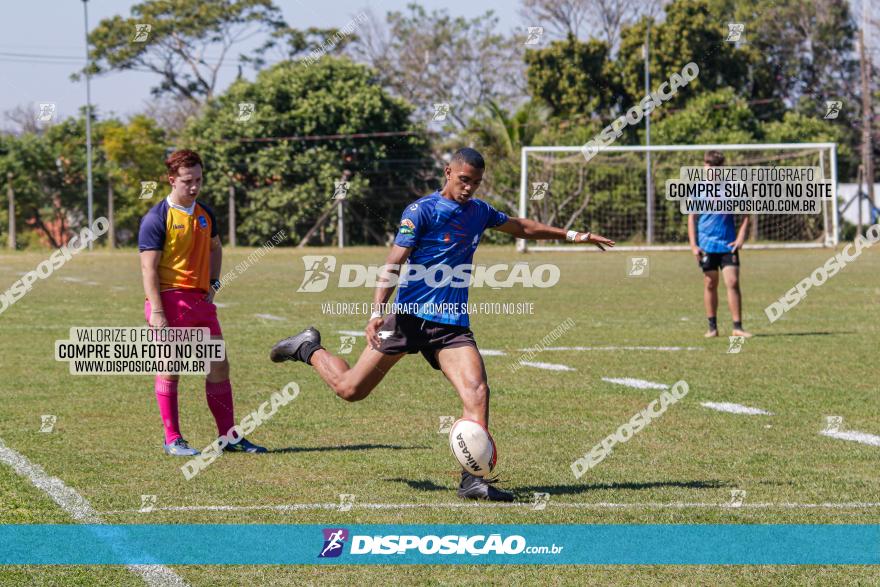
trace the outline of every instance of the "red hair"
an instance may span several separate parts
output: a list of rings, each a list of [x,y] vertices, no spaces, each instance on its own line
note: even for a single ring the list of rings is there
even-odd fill
[[[193,167],[197,165],[204,167],[201,157],[195,151],[183,149],[174,152],[165,160],[165,164],[168,171],[169,175],[175,175],[180,167]]]

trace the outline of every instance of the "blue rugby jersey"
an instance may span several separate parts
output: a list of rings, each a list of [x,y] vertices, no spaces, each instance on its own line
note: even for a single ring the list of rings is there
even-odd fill
[[[419,308],[411,314],[424,319],[451,325],[469,326],[469,318],[466,310],[470,269],[461,266],[472,265],[473,256],[484,230],[507,223],[508,216],[480,199],[472,199],[463,204],[445,198],[437,191],[418,200],[404,210],[394,244],[413,249],[409,257],[409,264],[427,267],[423,275],[417,275],[406,267],[402,268],[395,303]],[[453,309],[441,311],[440,306]],[[460,277],[467,272],[464,280]]]

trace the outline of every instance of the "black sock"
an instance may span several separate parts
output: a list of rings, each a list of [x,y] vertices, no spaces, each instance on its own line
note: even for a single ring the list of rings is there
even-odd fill
[[[310,365],[312,365],[310,361],[312,356],[316,351],[324,348],[319,344],[311,341],[303,343],[298,352],[302,361]]]
[[[708,320],[709,327],[710,331],[716,331],[717,329],[717,318],[715,317],[709,317]]]
[[[734,321],[733,324],[733,328],[737,330],[743,330],[742,322],[740,321]]]

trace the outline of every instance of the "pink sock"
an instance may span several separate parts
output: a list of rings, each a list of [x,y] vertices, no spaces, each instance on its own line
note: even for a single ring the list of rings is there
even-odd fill
[[[170,444],[174,439],[182,437],[179,427],[178,402],[178,382],[166,380],[158,376],[155,378],[155,391],[158,405],[163,424],[166,444]]]
[[[233,407],[232,388],[229,379],[218,383],[207,381],[205,386],[208,405],[215,419],[218,430],[218,435],[227,435],[229,431],[235,424],[234,420]]]

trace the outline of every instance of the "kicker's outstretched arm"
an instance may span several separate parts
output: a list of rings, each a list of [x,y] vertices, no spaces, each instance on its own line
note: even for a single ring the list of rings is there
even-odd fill
[[[512,218],[494,229],[513,235],[517,238],[543,240],[563,239],[573,242],[594,244],[604,252],[606,246],[613,247],[615,242],[603,236],[589,232],[579,232],[551,226],[526,218]]]

